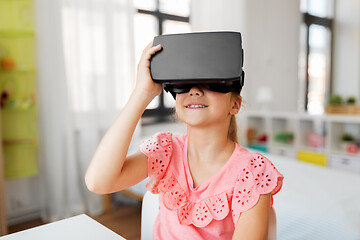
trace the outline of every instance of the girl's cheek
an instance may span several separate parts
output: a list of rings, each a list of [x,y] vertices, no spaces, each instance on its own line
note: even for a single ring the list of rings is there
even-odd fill
[[[175,104],[176,108],[181,106],[182,102],[183,104],[184,94],[176,94],[176,99],[175,100],[176,106]]]
[[[178,95],[176,98],[175,111],[177,115],[181,112],[181,102],[178,97]]]

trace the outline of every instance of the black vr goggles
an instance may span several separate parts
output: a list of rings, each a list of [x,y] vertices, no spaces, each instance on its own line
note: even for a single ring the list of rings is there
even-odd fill
[[[225,93],[234,91],[240,93],[244,83],[243,58],[243,53],[241,35],[239,32],[201,32],[197,33],[175,34],[156,36],[153,41],[153,46],[160,44],[162,45],[162,50],[156,53],[151,59],[150,69],[152,78],[154,82],[163,83],[165,91],[170,92],[175,99],[176,94],[181,93],[189,92],[192,87],[196,85],[200,85],[212,91]]]

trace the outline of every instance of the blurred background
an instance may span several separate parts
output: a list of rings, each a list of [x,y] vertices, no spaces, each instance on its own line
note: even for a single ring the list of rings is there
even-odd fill
[[[2,149],[3,161],[1,165],[0,185],[1,219],[4,231],[5,222],[11,226],[39,219],[44,222],[54,221],[82,213],[100,217],[110,205],[110,211],[117,204],[127,203],[139,207],[138,200],[115,196],[105,197],[90,193],[86,188],[83,180],[86,169],[100,140],[126,102],[134,85],[137,63],[143,49],[156,35],[202,31],[240,31],[243,39],[245,80],[243,112],[261,110],[314,115],[324,115],[330,97],[336,95],[344,99],[360,97],[360,2],[356,0],[191,0],[22,0],[0,0],[0,70]],[[137,150],[141,140],[159,131],[185,132],[185,127],[174,118],[174,101],[170,94],[163,93],[148,106],[137,129],[129,153]],[[354,128],[359,132],[359,123]]]

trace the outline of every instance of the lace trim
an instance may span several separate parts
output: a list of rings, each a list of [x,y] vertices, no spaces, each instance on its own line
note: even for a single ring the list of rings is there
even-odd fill
[[[257,152],[250,160],[248,167],[243,168],[237,180],[234,190],[232,204],[232,214],[235,226],[242,212],[244,212],[250,209],[255,206],[261,194],[267,194],[271,192],[272,196],[278,192],[281,189],[283,177],[269,160]],[[271,203],[272,205],[272,198]]]
[[[229,211],[229,197],[226,192],[207,198],[197,203],[191,202],[188,197],[184,191],[181,187],[174,175],[161,180],[158,186],[159,191],[163,194],[163,198],[162,196],[164,206],[169,210],[173,211],[177,211],[178,221],[183,225],[187,225],[192,224],[198,227],[204,227],[210,223],[213,219],[220,220],[224,219],[228,215]]]
[[[256,205],[261,194],[266,194],[270,193],[275,194],[280,190],[282,183],[283,176],[279,173],[269,160],[259,154],[255,154],[251,159],[248,167],[244,167],[238,177],[234,189],[229,190],[217,195],[211,196],[197,203],[191,202],[173,174],[161,180],[157,186],[158,191],[163,194],[163,204],[168,210],[177,211],[178,220],[180,224],[185,225],[193,224],[198,227],[206,227],[213,219],[218,220],[224,219],[228,214],[231,206],[234,225],[236,224],[242,212],[249,210]]]
[[[162,133],[152,137],[149,139],[144,141],[141,147],[141,151],[148,157],[148,173],[150,180],[146,185],[146,188],[150,190],[153,193],[160,193],[156,185],[164,176],[168,166],[170,162],[172,151],[172,133]]]

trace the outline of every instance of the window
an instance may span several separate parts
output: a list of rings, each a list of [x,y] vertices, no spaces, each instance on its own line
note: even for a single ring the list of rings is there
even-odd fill
[[[302,80],[305,89],[303,97],[301,101],[305,110],[310,114],[320,114],[324,113],[324,107],[331,91],[331,87],[332,77],[331,73],[332,55],[332,45],[333,19],[332,21],[334,1],[332,0],[301,0],[301,9],[303,13],[303,23],[301,31],[302,44],[300,56],[300,62],[301,66],[300,71],[300,80]]]
[[[123,0],[110,1],[99,0],[95,1],[64,1],[62,12],[62,32],[67,83],[72,110],[77,113],[100,112],[115,112],[122,108],[125,104],[130,95],[130,91],[132,87],[133,72],[130,70],[134,69],[133,62],[128,60],[133,58],[133,48],[129,47],[133,39],[131,23],[133,12],[129,11],[131,4]],[[125,79],[120,82],[119,79]],[[102,117],[107,114],[101,114]]]
[[[137,12],[134,19],[135,37],[135,52],[136,64],[138,63],[143,49],[147,44],[153,40],[154,36],[165,34],[180,33],[185,33],[191,31],[189,20],[190,10],[190,0],[135,0],[134,2]],[[175,102],[171,94],[164,92],[161,95],[155,98],[149,105],[142,117],[151,121],[151,122],[155,121],[160,122],[169,120],[169,117],[173,115],[173,109],[175,105]]]

